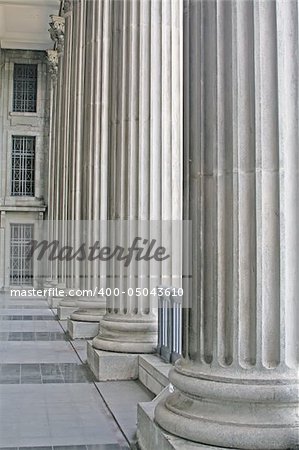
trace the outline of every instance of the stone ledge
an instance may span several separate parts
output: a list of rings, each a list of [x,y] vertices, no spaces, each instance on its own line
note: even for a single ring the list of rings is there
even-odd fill
[[[96,336],[99,332],[99,323],[97,322],[84,322],[72,320],[69,317],[67,320],[67,329],[69,334],[72,339],[90,339]]]
[[[69,318],[70,316],[77,308],[76,306],[74,307],[70,307],[58,306],[57,311],[57,315],[60,321],[61,320],[65,320]]]
[[[59,306],[59,304],[62,299],[62,297],[49,297],[48,299],[48,303],[50,307],[50,308],[55,309]]]
[[[87,341],[87,361],[90,368],[98,381],[134,380],[138,379],[138,354],[115,353],[95,349],[92,345],[92,341]]]
[[[159,356],[155,355],[139,355],[139,379],[144,386],[157,396],[169,383],[168,375],[170,370],[173,366],[163,361]]]

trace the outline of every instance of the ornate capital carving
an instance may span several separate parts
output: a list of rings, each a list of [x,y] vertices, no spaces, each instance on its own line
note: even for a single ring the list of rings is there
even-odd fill
[[[51,75],[51,77],[55,80],[57,76],[58,72],[58,54],[57,50],[47,50],[46,52],[48,67],[49,65],[49,71]]]
[[[65,21],[64,17],[53,15],[51,15],[50,29],[49,30],[51,38],[55,43],[55,48],[57,51],[59,56],[63,51],[64,45]]]

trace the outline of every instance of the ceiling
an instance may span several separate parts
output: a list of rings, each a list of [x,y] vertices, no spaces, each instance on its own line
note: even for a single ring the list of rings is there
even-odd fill
[[[49,14],[58,14],[60,5],[60,0],[0,0],[0,44],[1,48],[38,50],[45,50],[53,47],[53,43],[48,32],[50,19]]]

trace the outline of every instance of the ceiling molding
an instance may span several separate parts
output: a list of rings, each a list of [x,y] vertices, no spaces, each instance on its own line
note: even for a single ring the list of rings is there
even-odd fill
[[[54,47],[52,42],[48,31],[50,19],[50,15],[57,14],[60,7],[60,0],[0,0],[0,38],[1,48],[24,49],[30,49],[43,50]]]
[[[40,8],[44,8],[53,7],[57,9],[58,8],[59,10],[60,4],[60,0],[0,0],[0,5],[11,6],[36,6]]]

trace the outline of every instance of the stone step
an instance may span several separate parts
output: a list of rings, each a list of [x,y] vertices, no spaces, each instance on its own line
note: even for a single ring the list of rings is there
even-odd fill
[[[144,386],[156,395],[158,395],[169,383],[168,377],[170,369],[174,366],[165,362],[157,355],[147,355],[139,355],[139,379]]]

